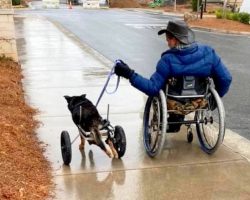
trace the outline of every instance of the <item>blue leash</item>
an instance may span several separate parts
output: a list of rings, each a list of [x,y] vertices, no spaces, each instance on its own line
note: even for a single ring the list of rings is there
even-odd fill
[[[97,101],[96,106],[97,107],[104,93],[105,90],[107,92],[105,93],[111,94],[115,93],[117,91],[119,84],[120,80],[120,76],[117,77],[116,89],[115,87],[114,91],[110,92],[107,91],[107,87],[110,80],[112,76],[112,75],[116,74],[114,72],[115,65],[111,70],[108,75],[108,77],[105,84],[104,85],[104,86],[99,97]]]

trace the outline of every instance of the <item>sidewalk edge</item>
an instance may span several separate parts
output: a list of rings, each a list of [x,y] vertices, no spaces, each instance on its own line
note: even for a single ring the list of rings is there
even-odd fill
[[[228,129],[227,129],[225,134],[225,138],[224,139],[223,144],[234,152],[239,154],[245,158],[249,163],[250,161],[250,141],[243,137],[239,135],[239,134]]]

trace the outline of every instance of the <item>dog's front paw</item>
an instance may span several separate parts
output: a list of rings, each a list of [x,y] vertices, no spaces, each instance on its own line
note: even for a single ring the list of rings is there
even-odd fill
[[[114,156],[112,152],[113,151],[107,150],[106,149],[106,153],[110,158],[114,158]]]
[[[111,140],[107,140],[107,142],[111,150],[114,157],[114,158],[118,159],[119,157],[119,156],[116,150],[112,141]]]
[[[119,157],[119,156],[116,150],[112,153],[114,154],[114,158],[118,159]]]

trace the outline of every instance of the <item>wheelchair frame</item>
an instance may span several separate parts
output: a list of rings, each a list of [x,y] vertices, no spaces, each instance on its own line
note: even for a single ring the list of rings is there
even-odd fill
[[[223,103],[220,97],[214,87],[213,82],[211,78],[209,78],[205,94],[201,95],[187,95],[183,96],[173,95],[168,94],[168,85],[167,85],[165,94],[161,89],[158,96],[148,97],[145,107],[143,121],[143,140],[146,153],[151,157],[159,156],[164,148],[164,144],[167,136],[168,135],[167,130],[168,125],[173,124],[184,124],[188,127],[187,130],[187,139],[190,144],[193,139],[193,135],[191,125],[195,123],[198,139],[202,150],[207,153],[211,154],[215,152],[223,141],[224,136],[225,132],[225,112]],[[177,99],[188,98],[192,99],[199,98],[205,98],[208,102],[207,108],[193,110],[194,114],[194,118],[190,120],[185,120],[181,122],[168,122],[167,117],[170,112],[175,112],[175,110],[167,110],[167,98],[170,97]],[[213,110],[211,110],[211,98],[211,94],[216,104],[216,108]],[[218,117],[218,128],[216,129],[214,128],[216,124],[213,119]],[[218,115],[212,115],[216,113]]]

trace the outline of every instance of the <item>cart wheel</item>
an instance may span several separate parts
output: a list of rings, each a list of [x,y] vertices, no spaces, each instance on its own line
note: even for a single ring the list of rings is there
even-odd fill
[[[115,139],[114,146],[118,154],[119,158],[120,158],[125,154],[126,148],[126,138],[125,133],[122,127],[120,126],[115,126],[114,139]]]
[[[188,131],[187,138],[188,143],[192,143],[193,139],[193,135],[192,131]]]
[[[61,149],[63,161],[65,165],[69,165],[71,161],[72,156],[71,143],[69,133],[66,131],[62,131],[61,136]]]

